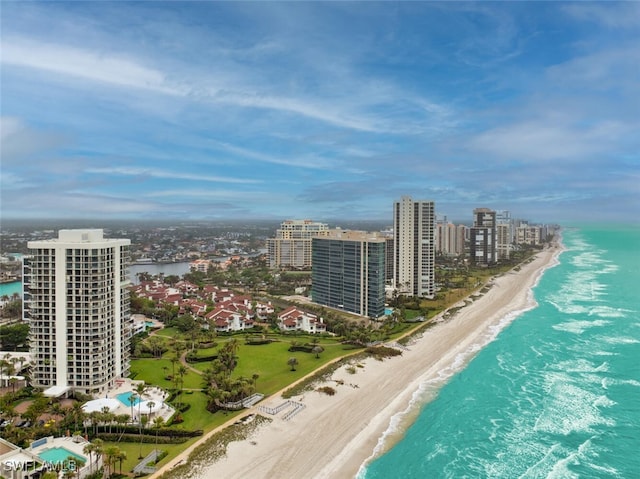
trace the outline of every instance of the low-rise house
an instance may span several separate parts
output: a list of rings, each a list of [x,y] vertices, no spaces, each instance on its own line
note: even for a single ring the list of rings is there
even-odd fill
[[[249,318],[237,311],[231,311],[221,308],[219,308],[209,313],[206,317],[208,324],[214,325],[216,332],[225,332],[242,331],[253,327],[255,323],[252,318]]]
[[[269,315],[273,314],[275,311],[271,303],[272,302],[264,303],[257,302],[255,305],[255,315],[256,319],[262,321],[266,321],[269,317]]]
[[[209,299],[217,303],[231,300],[234,296],[233,292],[227,288],[223,288],[213,285],[204,285],[203,291],[205,299]]]
[[[202,317],[206,314],[207,304],[201,301],[194,299],[184,299],[179,302],[180,309],[178,313],[183,314],[189,313],[194,316],[198,316]]]
[[[175,287],[181,292],[185,294],[193,294],[198,292],[199,288],[196,284],[189,282],[190,281],[181,280],[175,284]]]
[[[296,306],[291,306],[278,314],[277,321],[278,327],[283,331],[301,331],[312,334],[321,333],[326,332],[326,325],[321,317],[298,309]]]
[[[212,260],[198,259],[189,263],[190,268],[192,271],[196,271],[204,273],[207,273],[212,264]]]

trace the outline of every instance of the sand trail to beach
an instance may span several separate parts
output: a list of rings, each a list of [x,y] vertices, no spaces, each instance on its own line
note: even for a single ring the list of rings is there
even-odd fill
[[[260,413],[273,420],[259,427],[247,440],[230,443],[225,457],[205,466],[198,465],[190,470],[192,478],[253,479],[270,478],[342,478],[355,477],[363,463],[371,458],[392,419],[407,411],[421,385],[434,390],[460,369],[510,321],[520,313],[535,306],[530,290],[546,267],[553,265],[560,248],[552,247],[537,254],[534,260],[513,271],[493,279],[489,292],[476,296],[448,320],[442,320],[428,329],[399,356],[381,361],[371,358],[360,361],[354,375],[342,365],[325,384],[337,390],[333,397],[314,390],[293,399],[307,406],[289,420],[284,419],[286,410],[275,415]],[[261,404],[273,408],[285,401],[281,396],[275,395]],[[190,451],[186,451],[163,468],[160,472],[185,459]]]

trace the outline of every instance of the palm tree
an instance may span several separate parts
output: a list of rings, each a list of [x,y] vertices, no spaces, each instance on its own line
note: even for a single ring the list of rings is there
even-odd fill
[[[115,460],[119,461],[120,469],[120,475],[122,475],[122,464],[125,459],[126,461],[127,456],[126,451],[118,449],[118,453],[116,455],[114,459],[115,462]]]
[[[94,432],[94,436],[97,435],[97,426],[98,424],[101,420],[101,413],[97,411],[91,411],[93,412],[89,413],[89,418]]]
[[[151,415],[153,407],[156,405],[153,401],[148,401],[147,405],[149,409],[149,420]]]
[[[144,382],[140,383],[138,383],[134,389],[135,389],[135,393],[137,394],[139,399],[138,406],[139,409],[138,414],[139,418],[141,415],[141,411],[140,411],[142,399],[148,388]]]
[[[96,456],[96,465],[97,463],[97,459],[103,452],[103,442],[100,438],[92,440],[93,442],[86,444],[83,449],[83,453],[88,454],[90,461],[90,474],[94,473],[93,468],[93,462],[92,458],[94,453]]]
[[[158,434],[160,429],[164,423],[164,419],[160,416],[155,417],[153,423],[155,430],[156,428],[156,450],[158,447]],[[157,458],[157,453],[156,455],[156,460]]]
[[[105,449],[104,445],[103,440],[99,439],[100,438],[96,438],[91,442],[94,444],[95,450],[94,448],[94,453],[96,457],[96,468],[97,468],[99,464],[99,460],[103,457],[104,449]],[[103,468],[104,466],[104,459],[103,462]]]
[[[120,415],[116,415],[115,420],[117,425],[122,427],[120,430],[120,435],[118,441],[119,442],[120,441],[125,430],[125,425],[129,422],[130,418],[129,415],[125,414],[118,414]]]
[[[84,418],[85,414],[82,408],[82,404],[78,401],[77,401],[72,404],[71,412],[73,416],[74,424],[74,431],[78,431],[78,420],[81,424],[84,423]]]
[[[109,433],[111,433],[111,429],[113,421],[115,416],[106,405],[101,410],[101,418],[103,423],[109,423]]]
[[[316,357],[316,359],[319,358],[319,354],[324,351],[324,348],[322,346],[316,345],[312,348],[312,352],[315,353]]]
[[[104,455],[105,459],[104,464],[105,474],[105,478],[109,478],[111,474],[111,468],[114,464],[117,456],[119,455],[121,451],[119,447],[115,446],[108,446],[104,451]]]
[[[161,346],[161,339],[155,336],[152,336],[148,338],[148,345],[151,350],[153,358],[154,357],[155,358],[160,356]]]
[[[291,371],[295,371],[296,370],[295,368],[297,364],[298,366],[298,362],[297,358],[293,357],[290,357],[287,362],[287,364],[291,367]]]
[[[128,401],[130,402],[131,410],[131,421],[133,422],[134,417],[133,408],[134,405],[138,396],[135,394],[131,394],[130,396],[129,394]]]
[[[26,358],[24,356],[20,356],[18,359],[18,361],[20,364],[20,371],[22,370],[25,362],[26,362]]]
[[[181,365],[178,370],[180,389],[179,387],[180,399],[179,404],[182,405],[182,393],[184,382],[184,377],[187,373],[188,371],[186,367],[182,365]]]
[[[140,442],[140,458],[142,458],[141,454],[142,442],[142,425],[141,404],[142,400],[141,399],[146,390],[146,387],[144,383],[140,383],[136,386],[135,390],[140,399],[138,403],[138,410],[139,408],[138,415],[139,428]]]
[[[172,366],[172,375],[171,379],[172,379],[174,383],[174,387],[177,388],[176,381],[175,365],[179,362],[179,357],[177,353],[176,352],[176,356],[175,356],[170,359]]]

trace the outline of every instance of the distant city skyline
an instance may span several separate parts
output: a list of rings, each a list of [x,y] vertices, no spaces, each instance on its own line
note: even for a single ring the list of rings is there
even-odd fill
[[[394,202],[406,195],[435,202],[436,213],[457,222],[471,220],[475,207],[512,211],[513,216],[536,222],[612,221],[637,220],[640,209],[640,80],[640,2],[285,2],[148,2],[2,2],[1,25],[0,216],[4,219],[86,218],[96,222],[118,219],[167,220],[391,220]]]

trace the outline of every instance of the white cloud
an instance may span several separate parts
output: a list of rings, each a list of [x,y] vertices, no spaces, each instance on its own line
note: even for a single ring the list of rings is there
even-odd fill
[[[244,178],[238,178],[210,175],[193,174],[181,172],[169,171],[143,167],[109,167],[107,168],[90,168],[84,171],[90,174],[131,176],[148,177],[168,179],[178,179],[194,181],[216,182],[223,183],[250,184],[260,183],[263,181]]]
[[[446,107],[418,97],[412,99],[403,89],[351,73],[335,78],[330,75],[324,78],[321,83],[331,84],[332,88],[311,98],[305,93],[278,94],[284,89],[289,87],[283,79],[269,80],[261,77],[260,82],[253,80],[250,66],[231,62],[211,65],[206,69],[185,65],[184,74],[181,69],[170,72],[146,65],[133,55],[114,54],[106,50],[82,48],[14,36],[3,39],[2,65],[24,67],[73,77],[77,79],[125,88],[132,88],[179,98],[188,101],[276,111],[304,117],[342,128],[374,133],[414,134],[430,129],[441,130],[445,116],[451,118]],[[418,115],[414,121],[396,121],[392,116],[398,114],[398,107]],[[368,115],[368,110],[377,111]]]
[[[5,64],[36,69],[119,86],[145,89],[161,93],[174,95],[186,93],[173,86],[168,86],[165,80],[165,76],[162,72],[143,66],[134,60],[119,56],[86,50],[73,47],[16,38],[4,38],[1,63]]]
[[[578,162],[584,162],[604,153],[615,154],[617,147],[637,127],[614,121],[593,121],[593,125],[583,126],[576,120],[574,125],[546,119],[541,119],[492,129],[479,134],[470,140],[469,144],[472,150],[483,152],[499,158],[518,160],[554,161],[559,159]]]
[[[333,166],[330,160],[311,158],[308,156],[303,157],[289,158],[282,156],[275,156],[241,147],[224,142],[214,140],[213,143],[215,146],[235,155],[242,157],[267,163],[289,166],[314,169],[325,169]]]

